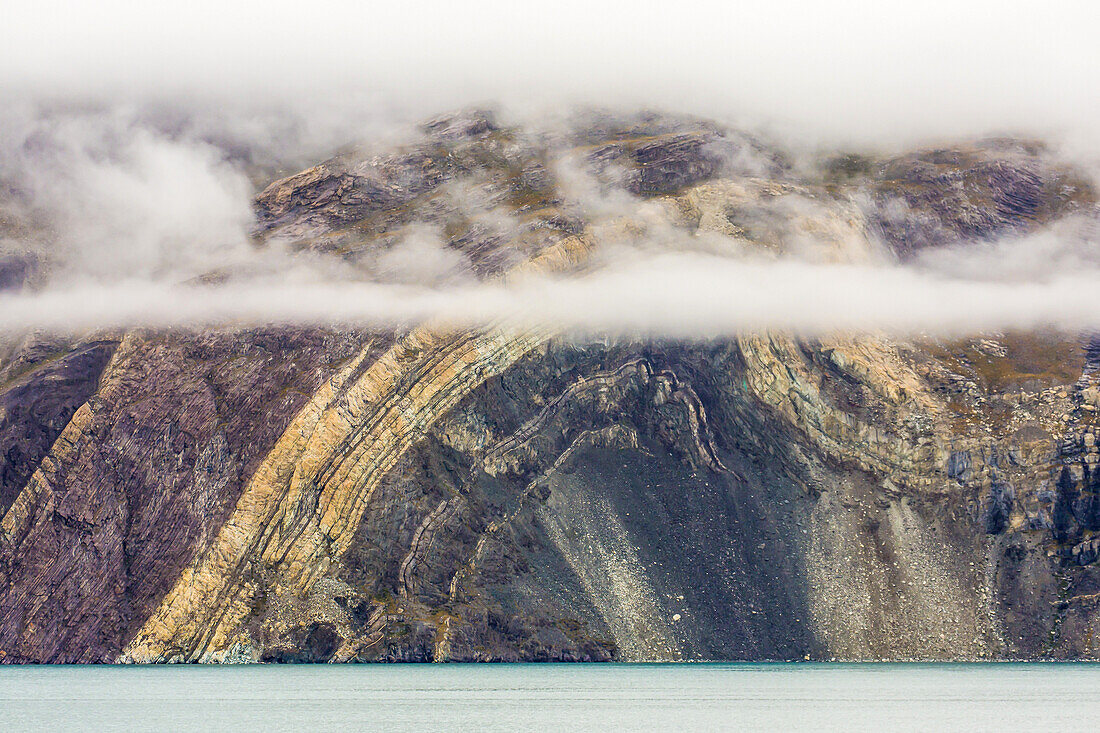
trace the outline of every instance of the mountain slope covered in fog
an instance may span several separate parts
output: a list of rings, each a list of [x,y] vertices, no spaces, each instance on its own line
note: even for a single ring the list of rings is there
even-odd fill
[[[471,110],[430,120],[401,142],[350,147],[297,173],[221,140],[188,141],[188,157],[156,135],[142,142],[111,134],[113,148],[84,159],[45,133],[20,152],[20,171],[49,160],[80,184],[54,200],[61,177],[4,179],[0,287],[7,313],[0,345],[0,647],[3,662],[1096,658],[1094,622],[1100,589],[1100,475],[1095,414],[1100,406],[1100,340],[1090,334],[1099,214],[1089,177],[1035,141],[997,137],[891,154],[792,152],[765,138],[692,117],[587,111],[529,129]],[[133,232],[142,252],[119,279],[107,243]],[[130,187],[130,180],[158,183],[161,166],[188,172],[187,184]],[[1041,315],[1020,321],[1016,294]],[[199,185],[193,208],[169,206]],[[775,303],[751,318],[731,309]],[[180,217],[158,226],[158,206]]]

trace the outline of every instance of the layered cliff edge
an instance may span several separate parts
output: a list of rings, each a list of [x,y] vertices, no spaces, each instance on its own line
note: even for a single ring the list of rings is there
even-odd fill
[[[875,333],[811,338],[776,332],[701,341],[582,337],[503,322],[471,331],[431,322],[397,332],[332,326],[6,335],[0,342],[0,656],[5,663],[879,659],[1093,659],[1100,655],[1093,631],[1100,594],[1100,475],[1096,415],[1100,402],[1100,340],[1087,334],[1036,332],[902,340]],[[354,260],[387,250],[411,227],[431,224],[483,279],[575,270],[612,238],[648,224],[595,216],[575,205],[553,162],[566,155],[602,185],[650,200],[664,227],[777,253],[806,235],[830,258],[913,257],[946,244],[1031,232],[1068,217],[1096,219],[1096,195],[1084,177],[1028,141],[988,140],[885,158],[842,155],[807,171],[771,144],[706,121],[651,115],[581,117],[557,135],[528,135],[478,111],[432,120],[417,142],[383,155],[352,151],[271,184],[255,196],[257,247],[276,239],[319,256]],[[505,238],[470,214],[471,190],[492,210],[507,209],[516,224]],[[35,262],[8,267],[0,259],[0,289],[30,281]]]

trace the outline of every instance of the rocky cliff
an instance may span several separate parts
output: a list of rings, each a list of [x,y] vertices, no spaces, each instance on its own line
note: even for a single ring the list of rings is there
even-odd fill
[[[1100,596],[1100,475],[1096,415],[1100,402],[1100,340],[1050,331],[904,340],[875,333],[811,338],[776,332],[702,341],[583,337],[502,322],[472,331],[432,322],[384,332],[346,327],[238,327],[75,334],[8,334],[0,344],[0,655],[3,662],[54,662],[1097,658],[1094,628]],[[528,135],[479,111],[427,122],[418,141],[382,155],[353,150],[270,185],[255,196],[257,247],[276,240],[319,257],[372,262],[415,226],[433,226],[482,280],[579,269],[615,234],[653,225],[585,211],[553,163],[565,157],[605,187],[649,199],[665,226],[767,253],[782,253],[811,236],[819,255],[839,261],[914,257],[943,245],[1034,231],[1066,217],[1096,218],[1095,194],[1083,177],[1029,142],[989,140],[889,157],[839,155],[807,169],[767,142],[701,120],[588,114],[553,134]],[[27,287],[33,264],[0,261],[0,287]],[[512,220],[504,232],[481,214],[502,209]]]

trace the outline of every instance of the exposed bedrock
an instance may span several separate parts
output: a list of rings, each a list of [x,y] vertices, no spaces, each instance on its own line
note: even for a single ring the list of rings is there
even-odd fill
[[[73,416],[3,519],[5,661],[200,661],[503,660],[1090,657],[1096,557],[1093,540],[1095,439],[1091,427],[1070,440],[1045,431],[1046,416],[1073,410],[1088,386],[1016,394],[1029,426],[1008,440],[985,434],[981,414],[940,438],[958,413],[935,365],[918,352],[868,338],[808,343],[776,335],[702,344],[585,342],[504,333],[445,337],[411,334],[389,348],[379,337],[302,333],[260,346],[232,336],[127,336],[101,377],[103,386]],[[342,361],[308,362],[309,345],[344,348]],[[234,379],[208,371],[214,358],[235,368]]]
[[[0,538],[1,615],[0,646],[8,661],[111,662],[200,548],[211,539],[240,494],[242,483],[325,376],[365,339],[335,332],[215,332],[198,336],[129,334],[116,349],[95,393],[78,407],[4,516]]]
[[[1044,223],[1087,208],[1096,197],[1088,178],[1068,167],[1051,162],[1040,145],[1007,140],[994,140],[968,147],[922,151],[877,164],[872,177],[873,204],[871,219],[887,243],[904,260],[922,250],[962,240],[990,240],[997,237],[1032,232]]]
[[[97,391],[101,374],[117,345],[115,341],[106,340],[70,345],[64,340],[41,339],[32,336],[25,339],[0,375],[0,382],[6,382],[0,395],[0,476],[0,510],[5,513],[78,408]]]
[[[1100,570],[1100,346],[1097,337],[1038,331],[945,339],[856,334],[811,339],[773,331],[702,341],[577,338],[503,322],[468,331],[429,322],[396,333],[277,327],[2,338],[0,344],[0,659],[5,662],[274,662],[559,660],[1096,658]],[[353,151],[271,184],[256,197],[258,248],[278,238],[358,266],[397,245],[410,227],[427,225],[483,279],[584,268],[601,232],[627,238],[653,223],[588,212],[559,187],[560,162],[580,162],[597,186],[618,187],[650,199],[644,210],[661,228],[767,257],[810,255],[820,262],[867,262],[912,257],[923,249],[1028,232],[1096,204],[1090,186],[1030,143],[995,141],[874,160],[851,156],[826,164],[820,181],[753,137],[687,117],[589,115],[546,137],[499,125],[487,112],[467,112],[430,121],[414,143],[391,152]],[[21,269],[0,288],[29,286]]]
[[[869,357],[887,359],[879,342],[801,344],[773,336],[700,346],[534,340],[519,348],[399,346],[373,366],[354,359],[290,425],[287,448],[274,447],[251,481],[291,481],[265,501],[245,493],[232,514],[127,643],[124,658],[132,661],[571,660],[632,659],[952,658],[1090,656],[1088,598],[1066,596],[1064,563],[1049,549],[1060,521],[1056,506],[1050,531],[1021,531],[1027,490],[1009,502],[1005,487],[971,479],[994,468],[978,449],[967,458],[937,443],[884,464],[873,445],[921,444],[921,428],[891,436],[878,420],[889,411],[927,410],[926,419],[937,420],[938,393],[895,391],[903,374],[866,371]],[[852,379],[867,411],[857,416],[809,381],[824,358]],[[403,407],[408,433],[380,413],[384,373],[427,401]],[[409,436],[404,444],[350,436],[390,424],[384,433]],[[432,374],[481,374],[458,391]],[[1075,565],[1074,588],[1084,589],[1094,574],[1089,564]],[[481,361],[461,369],[445,366],[464,353]],[[787,355],[780,374],[763,353]],[[1050,472],[1058,457],[1046,453],[1039,470]],[[435,406],[448,392],[459,399],[436,412]],[[309,475],[326,478],[314,491],[305,490]],[[897,351],[892,369],[904,369],[908,357]],[[370,386],[374,396],[362,403],[356,395]]]

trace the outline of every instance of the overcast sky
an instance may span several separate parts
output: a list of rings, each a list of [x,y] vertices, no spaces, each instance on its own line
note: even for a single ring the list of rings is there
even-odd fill
[[[713,114],[798,122],[816,134],[859,138],[944,135],[1022,128],[1100,140],[1100,94],[1096,94],[1100,64],[1100,3],[1083,0],[985,0],[763,1],[693,0],[674,2],[571,0],[535,4],[501,0],[396,2],[175,0],[168,2],[5,0],[0,6],[0,85],[41,94],[218,94],[298,98],[353,90],[426,110],[479,100],[540,105],[567,99],[661,104]]]

